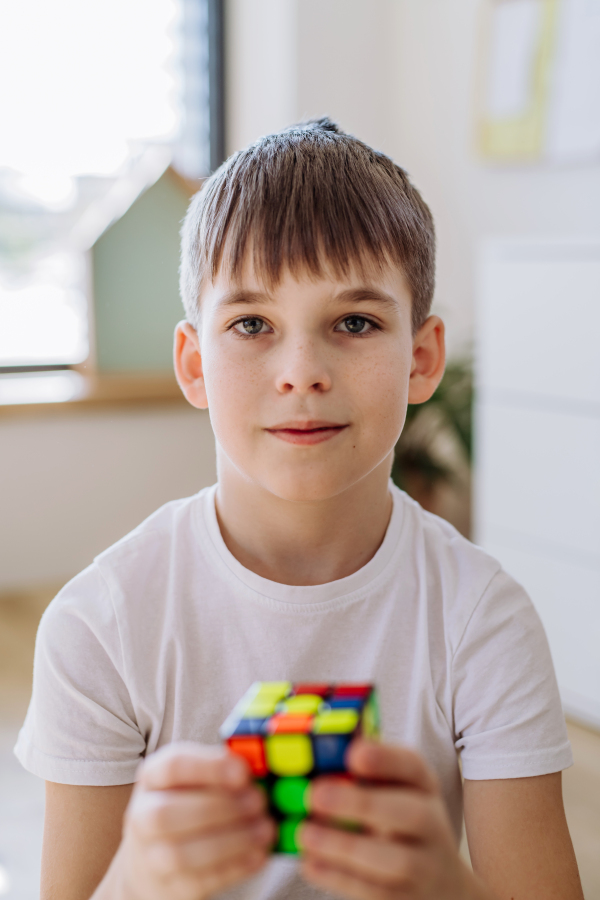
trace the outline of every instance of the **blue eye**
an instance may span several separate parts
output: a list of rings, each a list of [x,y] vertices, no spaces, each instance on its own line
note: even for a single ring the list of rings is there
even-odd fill
[[[234,328],[238,333],[248,335],[255,335],[261,333],[266,323],[261,318],[255,317],[247,317],[235,323]]]
[[[337,329],[348,333],[356,335],[360,334],[364,334],[375,327],[371,321],[361,316],[352,315],[354,316],[348,316],[344,319],[342,321]]]

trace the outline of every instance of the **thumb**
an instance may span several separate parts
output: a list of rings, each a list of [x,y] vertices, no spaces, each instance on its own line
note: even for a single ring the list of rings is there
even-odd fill
[[[250,783],[250,770],[245,760],[218,746],[208,746],[187,742],[179,742],[165,746],[147,758],[138,769],[137,779],[141,786],[148,790],[158,790],[184,788],[219,787],[239,789]]]
[[[369,780],[399,783],[419,789],[428,793],[439,793],[439,782],[437,777],[420,755],[407,747],[370,741],[358,737],[350,746],[346,760],[349,769],[355,776]]]

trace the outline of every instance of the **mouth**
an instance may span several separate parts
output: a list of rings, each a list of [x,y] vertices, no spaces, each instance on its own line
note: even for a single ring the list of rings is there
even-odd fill
[[[332,439],[349,427],[348,424],[340,424],[321,420],[312,421],[295,421],[285,422],[265,430],[275,437],[288,443],[305,446],[317,444]]]

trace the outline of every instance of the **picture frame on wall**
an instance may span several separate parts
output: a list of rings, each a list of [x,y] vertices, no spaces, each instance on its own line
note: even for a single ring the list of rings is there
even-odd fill
[[[600,159],[600,0],[490,0],[487,6],[482,36],[478,85],[477,141],[479,154],[487,160],[499,163],[539,163],[578,164]]]

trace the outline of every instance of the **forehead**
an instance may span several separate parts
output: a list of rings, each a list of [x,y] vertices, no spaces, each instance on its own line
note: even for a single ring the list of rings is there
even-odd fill
[[[238,274],[232,274],[222,267],[218,270],[214,279],[205,284],[200,294],[201,304],[209,302],[222,308],[249,302],[261,302],[267,304],[278,304],[290,298],[314,299],[323,302],[329,301],[360,302],[374,301],[394,309],[410,308],[411,298],[407,280],[403,271],[399,266],[386,263],[368,266],[350,266],[342,275],[329,267],[324,267],[320,274],[305,267],[298,270],[283,267],[277,279],[266,277],[253,266],[252,257],[247,257]]]

